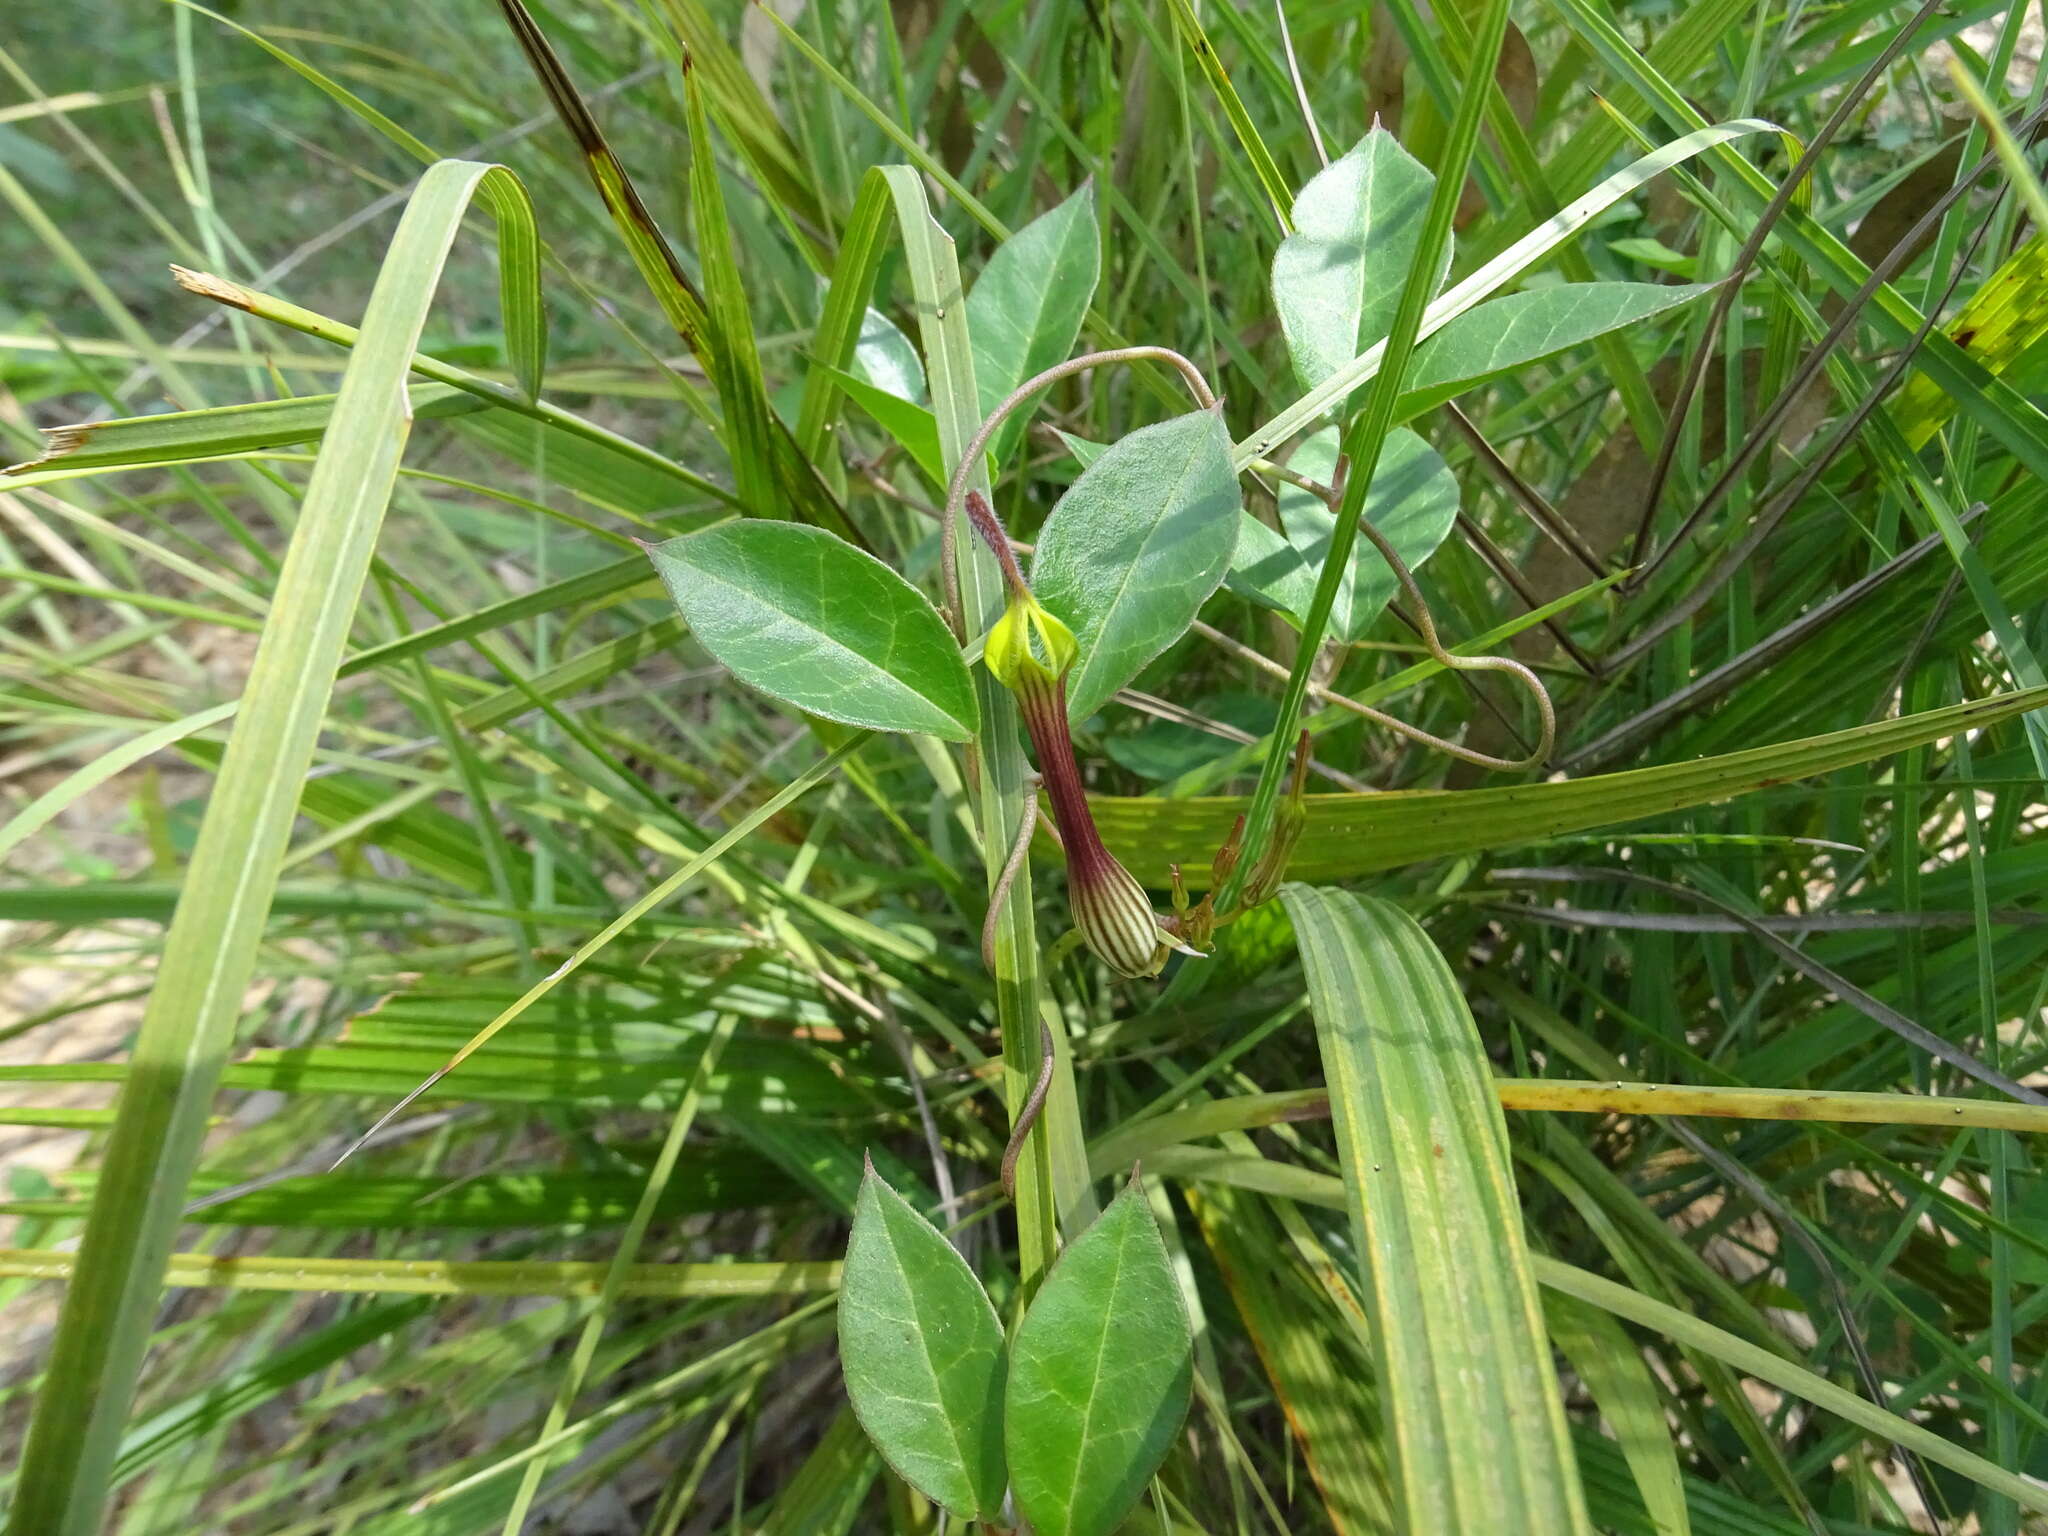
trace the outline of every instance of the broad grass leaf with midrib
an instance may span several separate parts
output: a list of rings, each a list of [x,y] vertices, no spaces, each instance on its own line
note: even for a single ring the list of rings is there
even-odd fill
[[[1440,1536],[1583,1536],[1589,1529],[1512,1173],[1506,1130],[1484,1046],[1449,967],[1415,919],[1385,901],[1290,884],[1280,894],[1296,931],[1315,1019],[1374,1350],[1403,1529]]]

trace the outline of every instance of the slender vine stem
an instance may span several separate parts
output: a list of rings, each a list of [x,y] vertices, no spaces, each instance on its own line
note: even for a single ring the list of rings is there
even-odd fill
[[[1057,1058],[1055,1040],[1049,1024],[1040,1016],[1040,1069],[1030,1092],[1014,1119],[1012,1133],[1001,1160],[1001,1184],[1006,1196],[1014,1199],[1016,1166],[1028,1136],[1040,1118],[1053,1083]]]
[[[1024,381],[987,415],[957,462],[942,511],[940,568],[945,614],[958,640],[964,644],[968,638],[960,602],[956,526],[965,504],[969,483],[990,442],[1008,416],[1055,382],[1095,368],[1138,361],[1165,362],[1180,372],[1201,409],[1214,409],[1218,399],[1197,366],[1183,355],[1163,346],[1139,345],[1085,354],[1055,365]]]
[[[1554,749],[1556,732],[1555,709],[1546,688],[1531,668],[1513,658],[1494,656],[1466,657],[1448,651],[1441,642],[1428,603],[1408,566],[1385,535],[1363,516],[1357,526],[1386,561],[1412,607],[1416,629],[1431,657],[1448,670],[1501,672],[1513,678],[1533,697],[1540,719],[1540,738],[1533,752],[1523,759],[1504,759],[1453,743],[1310,681],[1308,690],[1330,703],[1356,713],[1421,744],[1475,765],[1510,771],[1526,770],[1546,762]],[[1342,493],[1284,466],[1260,458],[1252,466],[1320,498],[1336,514],[1342,502]]]
[[[992,975],[995,970],[995,944],[1001,911],[1026,857],[1039,820],[1037,788],[1041,778],[1035,771],[1024,775],[1022,786],[1022,801],[1015,840],[991,892],[981,938],[981,951],[984,964]]]

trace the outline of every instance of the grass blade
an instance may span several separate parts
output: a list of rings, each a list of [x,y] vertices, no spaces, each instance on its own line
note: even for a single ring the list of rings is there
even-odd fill
[[[1303,956],[1330,1093],[1338,1148],[1363,1275],[1403,1528],[1450,1536],[1505,1531],[1576,1535],[1589,1529],[1512,1177],[1505,1127],[1483,1047],[1447,964],[1414,920],[1388,903],[1294,884],[1281,891]]]
[[[404,383],[442,269],[468,203],[488,177],[511,181],[510,172],[473,162],[442,162],[424,175],[386,255],[305,502],[202,828],[139,1036],[23,1457],[9,1531],[15,1536],[90,1536],[99,1531],[115,1454],[142,1365],[177,1222],[260,941],[327,702],[410,427]]]

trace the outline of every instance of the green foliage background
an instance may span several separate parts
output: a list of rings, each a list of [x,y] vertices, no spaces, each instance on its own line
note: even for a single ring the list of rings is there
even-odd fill
[[[1312,696],[1318,791],[1296,873],[1404,907],[1447,959],[1501,1080],[1511,1159],[1593,1526],[1623,1533],[2048,1529],[1951,1459],[1912,1458],[1839,1410],[1857,1394],[2006,1472],[2048,1477],[2041,1353],[2048,1289],[2048,1177],[2038,1149],[2048,917],[2041,758],[2009,705],[1908,722],[2043,683],[2048,269],[2027,209],[2040,188],[1997,162],[1942,216],[1928,210],[1990,147],[1946,69],[1953,54],[2011,119],[2039,106],[2041,33],[2024,9],[1560,3],[1517,6],[1457,233],[1455,282],[1644,149],[1740,117],[1783,126],[1693,158],[1619,202],[1523,283],[1719,281],[1797,155],[1852,86],[1864,86],[1733,304],[1683,418],[1669,416],[1710,310],[1694,301],[1469,390],[1407,423],[1451,465],[1463,517],[1419,574],[1445,638],[1515,652],[1546,679],[1563,722],[1553,762],[1516,775],[1455,763]],[[136,1404],[110,1453],[108,1530],[151,1532],[938,1531],[941,1518],[882,1467],[840,1393],[830,1299],[867,1152],[914,1205],[969,1220],[959,1242],[1008,1317],[1023,1250],[992,1186],[1007,1131],[976,824],[957,752],[893,737],[859,748],[738,686],[694,644],[632,542],[700,527],[758,474],[732,392],[679,346],[495,6],[424,0],[404,8],[245,3],[226,12],[445,154],[508,164],[535,200],[551,341],[545,398],[648,451],[635,458],[505,409],[420,413],[325,715],[160,1306]],[[1306,3],[1270,10],[1183,4],[818,3],[781,9],[649,0],[533,11],[727,332],[751,334],[769,409],[796,424],[827,276],[870,165],[918,163],[970,284],[1007,235],[1091,184],[1103,270],[1082,344],[1169,344],[1208,370],[1240,439],[1299,394],[1267,284],[1290,196],[1334,157],[1381,120],[1424,165],[1442,156],[1478,7]],[[7,774],[0,909],[0,1211],[15,1224],[1,1259],[0,1450],[21,1446],[136,1025],[306,491],[316,443],[297,439],[226,460],[0,478],[0,728]],[[0,448],[31,461],[42,427],[333,391],[346,352],[178,289],[172,261],[358,324],[419,163],[220,19],[175,6],[96,0],[0,20]],[[1049,977],[1074,1084],[1061,1112],[1102,1180],[1140,1156],[1198,1334],[1193,1414],[1130,1530],[1383,1532],[1401,1528],[1353,1234],[1294,934],[1276,905],[1230,928],[1200,974],[1132,986],[1069,957]],[[1148,883],[1209,853],[1255,778],[1296,631],[1234,586],[1119,699],[1078,728],[1106,838]],[[1430,669],[1402,611],[1384,611],[1318,662],[1318,684],[1502,757],[1527,751],[1534,718],[1496,679]],[[814,466],[860,539],[933,594],[937,484],[855,391]],[[513,389],[492,222],[479,208],[456,241],[420,350]],[[1170,377],[1138,369],[1059,385],[1039,419],[1097,445],[1186,409]],[[336,1171],[337,1155],[551,970],[684,868],[691,873]],[[1034,427],[997,490],[1009,527],[1028,541],[1079,468],[1066,444]],[[674,63],[694,48],[735,264],[704,261],[707,204]],[[890,223],[874,303],[914,338],[913,267]],[[1663,1114],[1585,1083],[1673,1085]],[[1048,861],[1035,926],[1050,941],[1066,907]],[[1664,769],[1666,777],[1536,790],[1546,778]],[[1899,252],[1890,296],[1858,297],[1869,268]],[[1846,328],[1815,383],[1797,376],[1836,320]],[[1645,526],[1658,441],[1671,470]]]

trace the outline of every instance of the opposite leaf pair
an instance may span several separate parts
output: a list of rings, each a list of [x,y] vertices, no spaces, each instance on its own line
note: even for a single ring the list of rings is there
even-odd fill
[[[1143,1191],[1134,1179],[1057,1261],[1007,1345],[995,1309],[973,1272],[943,1236],[869,1167],[860,1192],[842,1280],[838,1323],[842,1364],[851,1405],[881,1455],[905,1481],[962,1519],[1002,1523],[1005,1488],[1039,1536],[1108,1536],[1133,1508],[1185,1418],[1191,1394],[1191,1331],[1185,1305]]]

